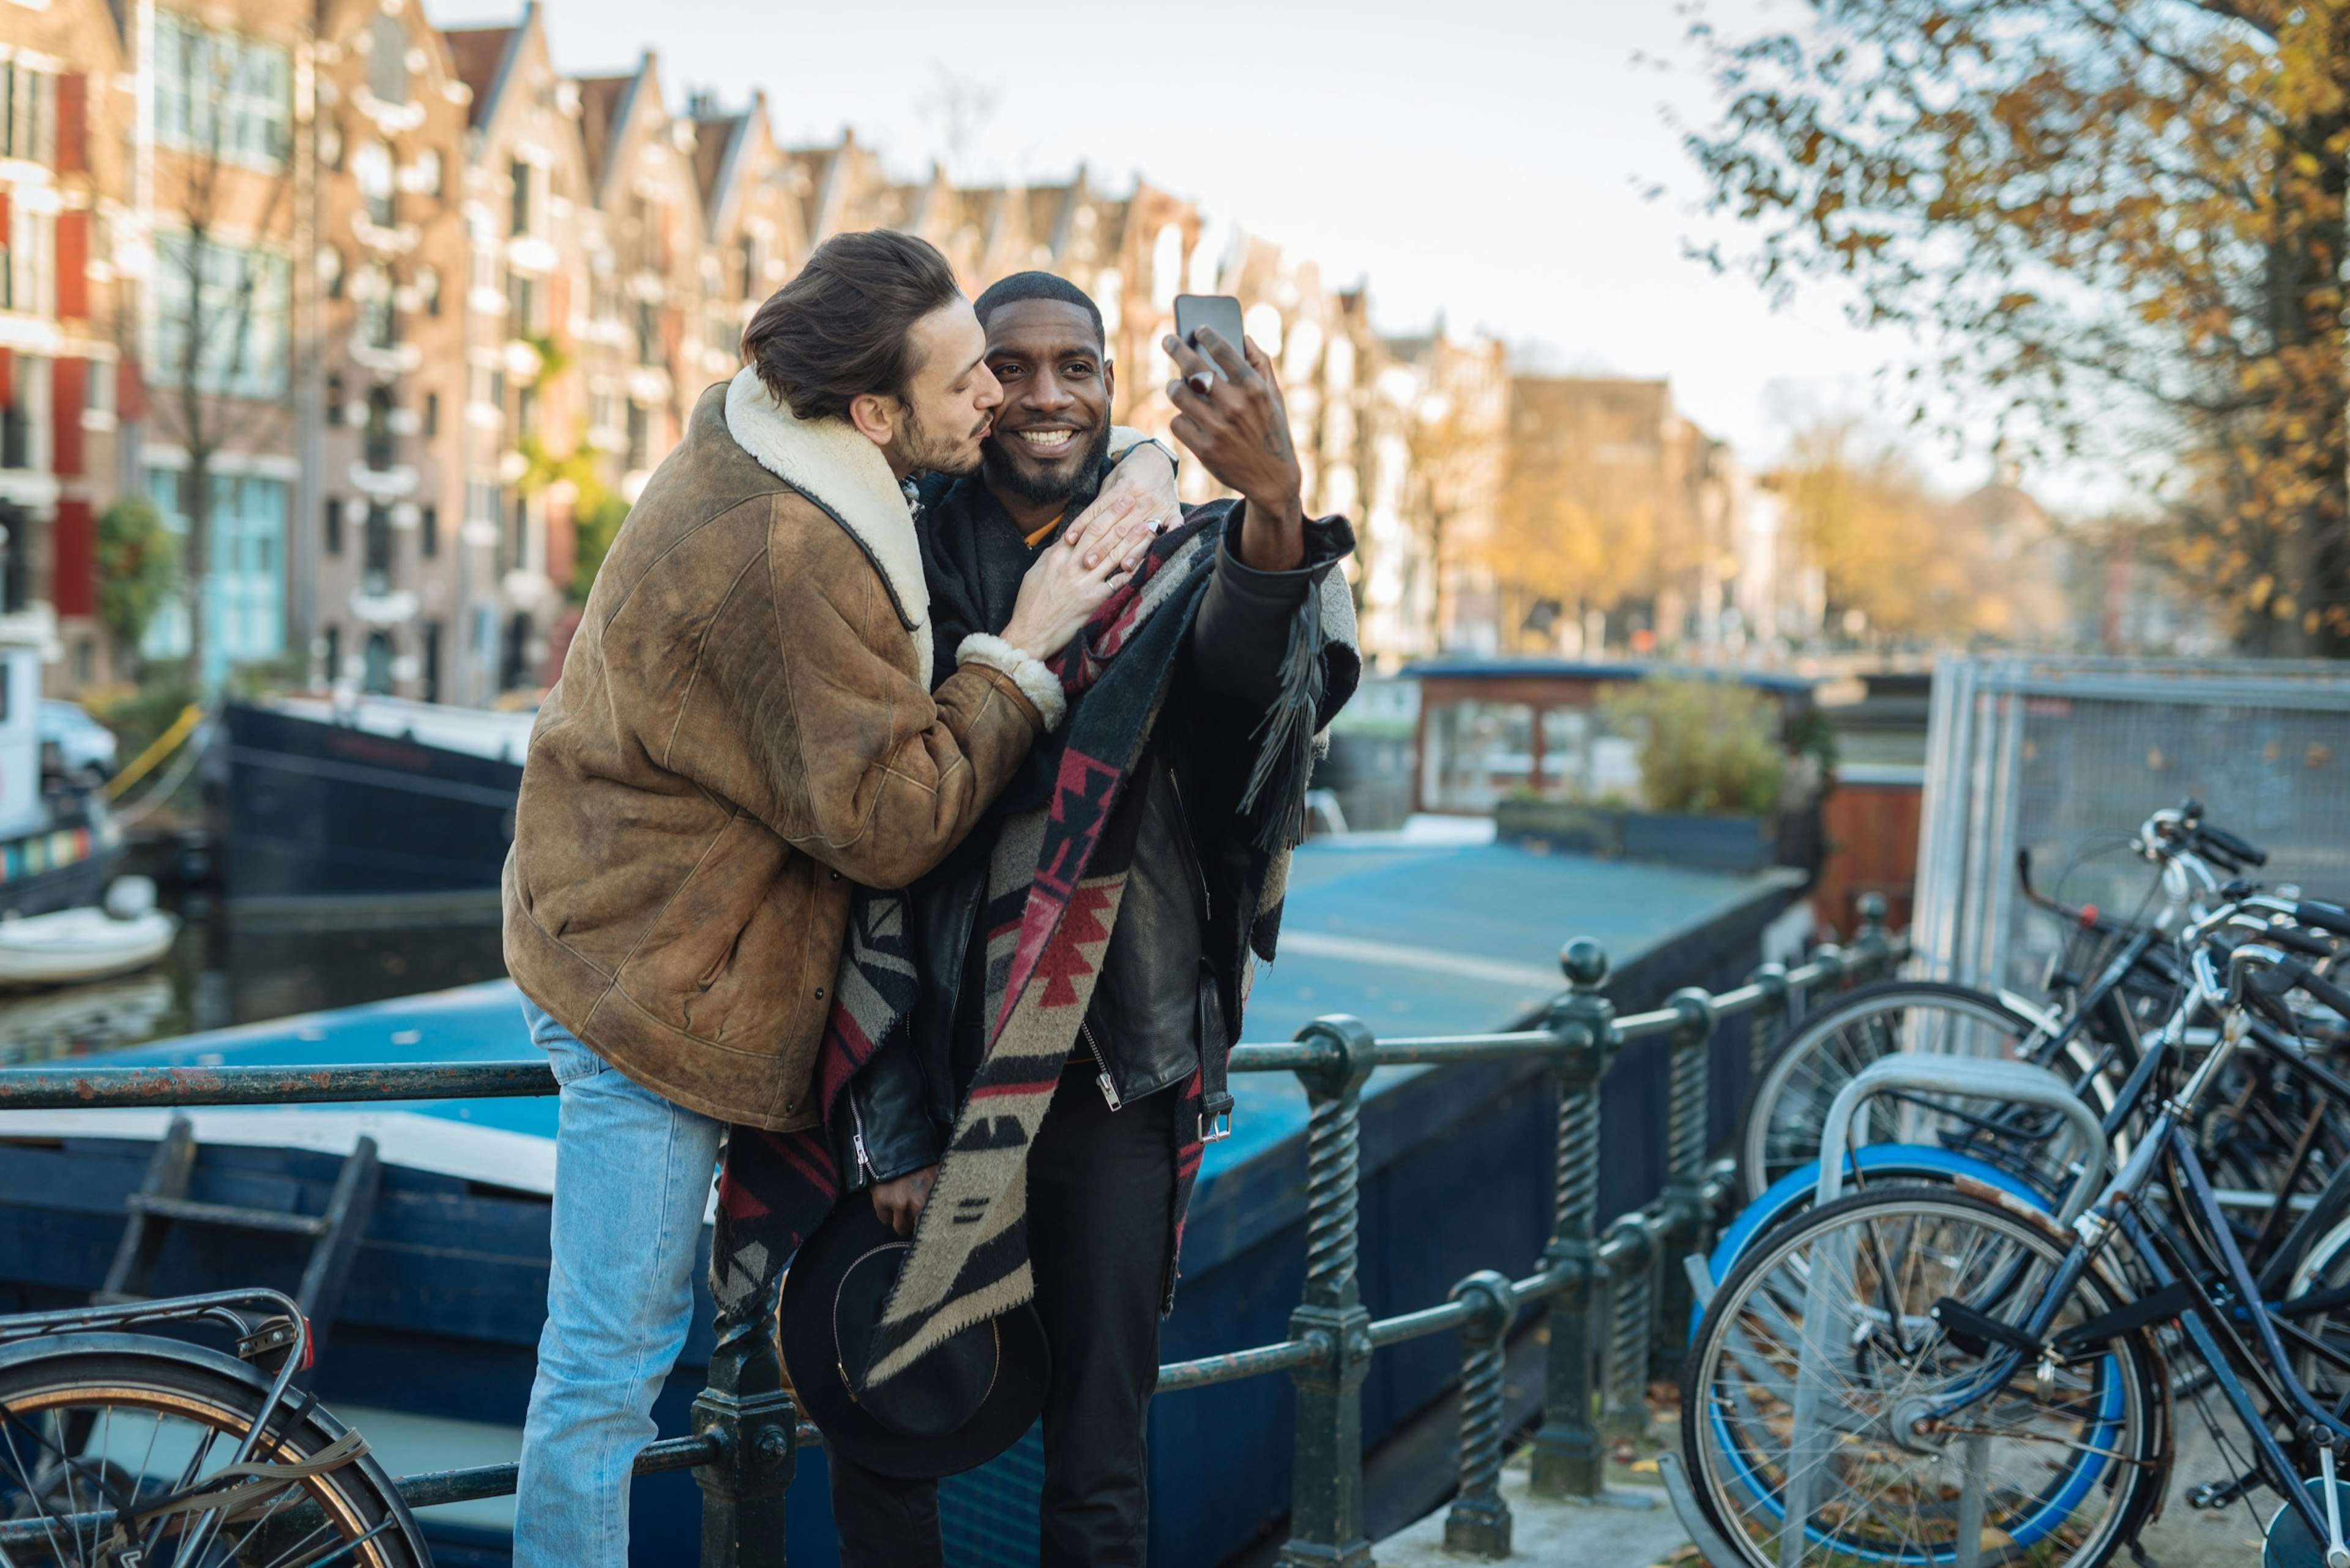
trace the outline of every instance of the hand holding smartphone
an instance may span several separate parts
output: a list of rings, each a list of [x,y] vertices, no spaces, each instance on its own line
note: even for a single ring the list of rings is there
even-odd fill
[[[1237,354],[1243,352],[1244,332],[1241,304],[1235,296],[1224,296],[1178,295],[1174,301],[1174,327],[1176,337],[1195,349],[1200,347],[1195,337],[1199,327],[1210,327]],[[1221,378],[1223,373],[1211,356],[1204,356],[1210,371]]]

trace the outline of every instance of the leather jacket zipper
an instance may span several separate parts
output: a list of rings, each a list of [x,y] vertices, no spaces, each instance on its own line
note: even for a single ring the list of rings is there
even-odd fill
[[[1089,1020],[1080,1024],[1080,1034],[1097,1064],[1097,1083],[1110,1111],[1115,1114],[1122,1108],[1122,1102],[1108,1069],[1107,1059],[1091,1030]]]
[[[878,1171],[868,1158],[861,1115],[857,1106],[856,1097],[853,1093],[848,1100],[854,1126],[852,1138],[854,1155],[858,1168],[867,1174],[869,1185],[879,1185]]]
[[[1167,778],[1177,803],[1178,812],[1176,826],[1179,849],[1194,876],[1202,901],[1201,918],[1203,926],[1212,921],[1212,898],[1205,870],[1192,840],[1188,811],[1175,767],[1170,762],[1167,766]]]

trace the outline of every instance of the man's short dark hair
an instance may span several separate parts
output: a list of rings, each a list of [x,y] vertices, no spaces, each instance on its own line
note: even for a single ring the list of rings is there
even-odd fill
[[[1098,340],[1107,348],[1104,320],[1097,305],[1085,291],[1059,275],[1045,271],[1026,271],[1008,275],[984,289],[974,302],[974,310],[983,329],[993,311],[1003,306],[1035,299],[1055,300],[1077,306],[1088,315]]]
[[[909,334],[920,318],[962,297],[951,266],[937,249],[920,238],[892,230],[841,234],[818,245],[799,273],[761,306],[741,337],[741,352],[768,389],[798,418],[847,417],[852,399],[868,393],[901,398],[919,366]]]

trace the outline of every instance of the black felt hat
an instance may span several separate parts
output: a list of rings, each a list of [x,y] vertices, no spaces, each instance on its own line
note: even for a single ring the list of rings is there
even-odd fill
[[[902,1479],[941,1478],[981,1465],[1017,1442],[1041,1413],[1051,1365],[1041,1322],[1030,1304],[965,1328],[877,1387],[865,1387],[873,1331],[910,1245],[878,1217],[867,1192],[847,1193],[795,1256],[786,1276],[780,1309],[780,1345],[799,1404],[832,1449],[881,1475]]]

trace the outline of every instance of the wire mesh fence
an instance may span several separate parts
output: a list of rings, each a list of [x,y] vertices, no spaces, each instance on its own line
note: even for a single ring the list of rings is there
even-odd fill
[[[2122,914],[2161,907],[2151,867],[2128,853],[2128,836],[2149,812],[2191,795],[2204,803],[2209,819],[2271,852],[2260,877],[2325,898],[2350,894],[2350,670],[2330,662],[1944,657],[1935,668],[1913,940],[1924,963],[1939,975],[1970,984],[2035,988],[2063,934],[2019,895],[2016,852],[2027,849],[2042,889]]]

